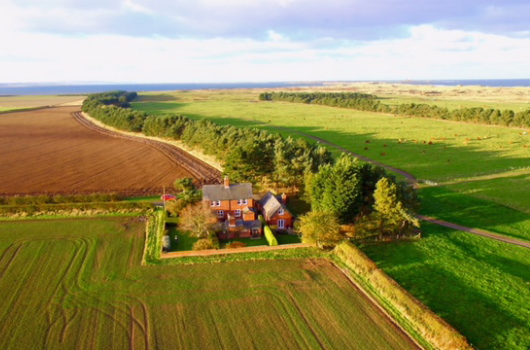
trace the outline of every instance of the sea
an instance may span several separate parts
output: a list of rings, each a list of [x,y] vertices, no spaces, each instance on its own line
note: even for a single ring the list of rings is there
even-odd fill
[[[405,84],[422,85],[447,86],[476,86],[499,87],[530,87],[530,79],[497,79],[493,80],[379,80],[312,82],[265,82],[261,83],[253,82],[229,83],[200,83],[148,84],[53,84],[38,83],[40,84],[22,83],[0,83],[0,96],[19,95],[73,95],[95,93],[116,90],[123,90],[140,92],[145,91],[201,90],[202,89],[231,89],[254,88],[280,88],[329,85],[335,83],[356,83],[356,82]]]

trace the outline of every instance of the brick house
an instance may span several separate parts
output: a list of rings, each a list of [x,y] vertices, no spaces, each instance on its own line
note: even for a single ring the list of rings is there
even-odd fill
[[[294,216],[288,210],[285,205],[286,199],[285,195],[278,197],[269,192],[260,200],[259,205],[264,218],[268,225],[277,230],[285,230],[287,231],[293,228],[294,220]]]
[[[225,177],[223,185],[203,185],[203,202],[208,205],[218,221],[223,223],[223,232],[219,234],[219,238],[224,239],[228,239],[248,237],[257,238],[261,237],[263,231],[261,223],[257,218],[257,214],[256,203],[253,196],[252,188],[252,184],[248,183],[238,184],[230,184],[229,178]]]

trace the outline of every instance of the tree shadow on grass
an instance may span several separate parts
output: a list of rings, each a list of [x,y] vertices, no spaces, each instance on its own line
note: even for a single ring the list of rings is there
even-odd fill
[[[530,346],[529,338],[521,338],[518,334],[521,329],[529,329],[527,320],[516,316],[503,308],[501,303],[494,293],[488,294],[483,293],[472,285],[463,281],[459,275],[433,264],[421,265],[421,273],[412,268],[395,270],[391,275],[398,283],[406,285],[409,291],[463,334],[476,347],[482,349],[505,348],[509,338],[516,338],[511,340],[521,347]]]
[[[422,214],[435,216],[447,221],[454,222],[471,227],[477,227],[521,239],[529,239],[530,235],[516,227],[509,227],[503,228],[498,226],[520,222],[530,221],[530,215],[488,200],[478,198],[463,194],[457,193],[442,187],[429,187],[420,190],[420,197],[422,201]]]
[[[523,335],[530,332],[528,320],[521,314],[509,311],[524,305],[523,297],[518,297],[518,292],[505,284],[514,280],[507,277],[512,276],[528,281],[530,270],[524,263],[507,257],[510,253],[503,254],[502,250],[494,251],[496,242],[484,246],[471,244],[465,234],[454,234],[453,230],[429,224],[425,227],[426,238],[418,242],[388,243],[362,247],[364,252],[369,256],[396,281],[436,313],[440,315],[471,341],[473,345],[481,349],[508,348],[507,343],[522,349],[530,345],[530,338]],[[484,268],[484,275],[478,270],[477,266],[490,265],[493,269]],[[516,282],[518,288],[525,288],[524,284]],[[504,275],[494,272],[500,269]],[[481,241],[477,238],[471,241]]]

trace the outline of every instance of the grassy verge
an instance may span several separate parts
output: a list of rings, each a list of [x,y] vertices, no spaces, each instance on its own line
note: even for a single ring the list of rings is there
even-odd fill
[[[429,187],[420,190],[422,205],[421,214],[432,216],[436,218],[460,224],[465,226],[485,229],[497,233],[520,239],[530,240],[530,215],[508,207],[483,199],[473,197],[452,191],[444,187]],[[527,196],[525,193],[521,196]]]
[[[462,336],[448,324],[413,297],[380,269],[360,250],[351,243],[345,243],[338,246],[335,250],[336,261],[351,272],[350,275],[375,297],[409,332],[415,336],[422,345],[428,348],[447,349],[464,349],[470,347]]]
[[[157,265],[183,265],[211,263],[218,263],[242,261],[253,261],[295,259],[330,258],[330,252],[325,252],[316,248],[298,248],[296,249],[291,249],[261,252],[243,253],[197,257],[181,257],[173,259],[164,259],[156,262]]]
[[[478,349],[526,349],[530,347],[530,290],[528,286],[530,282],[530,256],[527,249],[425,223],[423,228],[425,235],[424,239],[414,242],[386,243],[367,245],[361,248],[381,269],[437,314],[441,316],[461,333]]]

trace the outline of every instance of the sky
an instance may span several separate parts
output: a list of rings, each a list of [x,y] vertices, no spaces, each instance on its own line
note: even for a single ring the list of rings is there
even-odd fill
[[[0,83],[54,82],[75,83],[159,83],[308,81],[470,79],[530,79],[530,1],[524,0],[295,0],[0,0]]]

